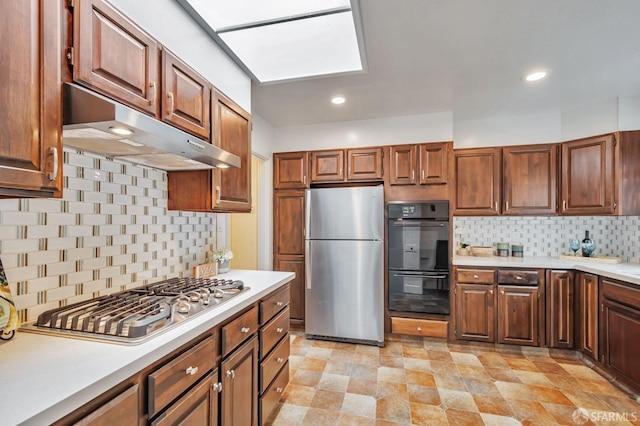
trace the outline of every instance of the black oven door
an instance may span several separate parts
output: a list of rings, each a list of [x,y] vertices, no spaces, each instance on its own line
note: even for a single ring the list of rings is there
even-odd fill
[[[449,222],[440,220],[408,219],[389,220],[388,233],[388,270],[408,270],[417,271],[440,270],[448,271],[449,235]]]
[[[414,312],[418,313],[441,314],[446,315],[450,313],[449,292],[449,274],[446,272],[417,272],[389,270],[389,298],[388,302],[390,311],[403,312]]]

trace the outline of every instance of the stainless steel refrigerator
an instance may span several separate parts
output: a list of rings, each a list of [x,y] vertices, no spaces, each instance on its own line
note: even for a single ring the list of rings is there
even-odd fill
[[[382,185],[364,187],[308,189],[306,195],[306,248],[305,333],[310,338],[314,338],[384,345],[383,319],[384,315],[383,299],[384,249],[383,241],[384,229],[384,206]]]

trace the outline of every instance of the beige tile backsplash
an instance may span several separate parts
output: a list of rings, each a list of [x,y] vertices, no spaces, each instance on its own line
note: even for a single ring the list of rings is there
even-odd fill
[[[64,153],[64,190],[62,199],[14,199],[0,200],[0,254],[22,322],[35,320],[38,314],[47,309],[138,286],[150,282],[178,276],[190,276],[192,267],[205,261],[207,252],[213,250],[226,239],[226,235],[217,231],[217,224],[226,220],[225,215],[171,211],[167,210],[167,172],[65,148]]]

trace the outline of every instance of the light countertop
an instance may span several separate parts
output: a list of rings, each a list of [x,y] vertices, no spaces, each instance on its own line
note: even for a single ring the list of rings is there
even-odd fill
[[[603,276],[631,283],[640,285],[640,264],[632,263],[620,263],[616,264],[598,263],[583,260],[579,257],[569,260],[561,259],[558,257],[501,257],[493,256],[485,257],[463,256],[454,256],[451,263],[456,266],[498,267],[519,268],[517,267],[527,268],[564,269],[571,269]]]
[[[0,361],[4,391],[0,401],[1,423],[9,425],[22,424],[50,424],[103,393],[124,380],[257,301],[294,278],[294,274],[289,272],[232,270],[222,276],[227,279],[240,279],[251,289],[229,300],[218,308],[206,311],[143,343],[136,345],[125,345],[61,337],[18,331],[13,339],[0,344]]]

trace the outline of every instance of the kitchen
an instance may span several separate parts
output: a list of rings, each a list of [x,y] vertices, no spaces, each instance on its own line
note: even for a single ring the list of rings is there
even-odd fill
[[[1,256],[22,322],[34,320],[38,314],[64,301],[68,303],[180,274],[205,261],[206,252],[225,245],[226,214],[205,213],[197,206],[190,211],[170,208],[173,179],[161,171],[67,148],[57,161],[63,173],[53,179],[64,189],[62,201],[48,197],[3,200],[0,217],[2,228]],[[637,91],[621,92],[609,97],[586,90],[579,104],[552,112],[542,109],[527,114],[514,105],[511,116],[466,119],[450,109],[410,112],[400,107],[377,118],[349,116],[344,110],[329,112],[334,119],[324,123],[284,125],[268,115],[269,108],[261,107],[253,92],[263,92],[263,103],[279,85],[251,87],[251,79],[196,28],[190,37],[177,32],[165,36],[161,30],[181,19],[190,19],[179,5],[168,2],[153,19],[145,18],[149,4],[127,5],[123,2],[113,2],[169,49],[196,69],[244,110],[253,112],[252,151],[265,159],[266,177],[260,181],[264,215],[270,217],[271,176],[277,169],[271,160],[273,152],[293,152],[421,144],[454,140],[454,149],[563,142],[612,132],[638,129],[637,110]],[[622,257],[627,262],[638,263],[637,213],[627,214],[620,212],[620,216],[595,214],[583,216],[563,215],[453,215],[451,226],[452,248],[462,242],[472,245],[485,245],[500,241],[523,242],[525,257],[555,256],[569,251],[568,240],[583,235],[585,229],[591,230],[599,253]],[[450,199],[453,212],[453,198],[442,191],[453,191],[453,180],[446,184],[436,184],[430,189],[423,185],[396,185],[397,201]],[[265,220],[260,232],[268,242],[261,244],[260,269],[271,269],[272,264],[268,241],[271,237],[270,220]],[[192,43],[205,43],[220,65],[212,71],[197,48],[185,48],[185,37]],[[62,81],[61,71],[45,67],[44,77]],[[236,205],[238,197],[222,189],[221,200]],[[485,260],[472,258],[473,265],[491,267]],[[375,72],[375,57],[369,52],[370,74]],[[369,9],[360,4],[363,12],[384,14],[385,10]],[[615,278],[635,282],[630,276],[612,272]],[[390,170],[389,155],[383,158],[385,172]],[[454,151],[450,150],[450,171],[454,171]],[[457,228],[463,230],[461,242],[452,231]],[[282,88],[283,92],[297,89],[294,83]],[[392,341],[385,346],[391,351],[398,345]],[[54,67],[56,57],[43,63]],[[289,110],[284,113],[293,119],[296,111]],[[554,70],[550,77],[562,74],[559,68]],[[499,196],[488,201],[492,209]],[[48,157],[46,167],[50,168],[54,158]],[[45,38],[55,45],[57,37]],[[624,69],[631,72],[633,64],[628,64]],[[547,268],[532,263],[531,268]],[[6,349],[18,339],[3,345]],[[435,90],[431,86],[419,90]],[[252,111],[252,104],[261,114]]]

